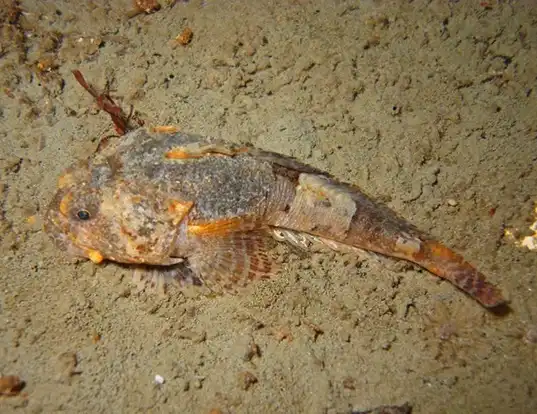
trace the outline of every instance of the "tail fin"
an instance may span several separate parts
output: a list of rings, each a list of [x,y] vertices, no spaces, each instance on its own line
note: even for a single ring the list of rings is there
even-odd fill
[[[269,224],[277,228],[306,233],[349,246],[411,261],[423,267],[436,275],[449,281],[473,297],[488,309],[507,303],[500,290],[486,281],[485,277],[459,255],[445,246],[433,240],[381,203],[373,201],[356,187],[338,182],[332,178],[321,175],[295,171],[297,175],[294,192],[286,210],[273,213],[269,220]],[[289,166],[279,162],[282,166],[289,170]],[[286,176],[292,177],[288,172]]]
[[[507,300],[503,296],[501,291],[496,287],[488,282],[485,276],[476,269],[461,256],[442,244],[435,241],[428,240],[421,243],[420,250],[408,259],[418,264],[438,276],[449,281],[474,298],[487,308],[491,308],[506,304]]]

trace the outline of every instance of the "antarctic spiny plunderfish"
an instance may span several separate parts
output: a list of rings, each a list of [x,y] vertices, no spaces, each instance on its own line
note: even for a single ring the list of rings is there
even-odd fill
[[[324,245],[334,250],[348,252],[365,250],[415,263],[458,287],[489,309],[507,303],[502,293],[461,256],[416,228],[384,205],[373,201],[355,186],[340,182],[328,174],[289,157],[251,147],[246,147],[180,132],[158,133],[139,128],[102,146],[91,157],[72,166],[60,177],[57,192],[46,213],[45,228],[57,245],[72,255],[88,258],[97,264],[105,260],[131,265],[146,274],[151,283],[165,285],[173,281],[183,285],[202,285],[216,291],[235,291],[255,280],[269,278],[277,272],[278,265],[268,254],[276,239],[307,249],[313,245]]]

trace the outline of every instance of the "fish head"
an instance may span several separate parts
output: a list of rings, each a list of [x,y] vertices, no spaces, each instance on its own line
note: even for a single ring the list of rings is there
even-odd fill
[[[179,201],[147,183],[138,182],[130,183],[120,179],[96,180],[89,163],[83,163],[69,169],[60,177],[58,189],[46,212],[44,228],[58,247],[72,256],[85,257],[97,263],[107,260],[123,263],[167,265],[181,262],[182,258],[172,257],[175,243],[181,232],[186,229],[185,218],[192,207],[192,203]]]

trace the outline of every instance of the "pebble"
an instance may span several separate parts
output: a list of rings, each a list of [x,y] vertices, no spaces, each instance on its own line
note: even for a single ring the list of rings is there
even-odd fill
[[[311,330],[312,338],[314,342],[316,341],[318,337],[324,333],[324,330],[319,326],[310,322],[310,321],[304,319],[304,320],[301,321]]]
[[[192,382],[192,384],[193,388],[197,389],[201,389],[202,388],[203,380],[206,378],[202,377],[196,377]]]
[[[5,376],[0,376],[0,396],[10,396],[17,395],[24,387],[25,383],[18,376],[10,375]]]
[[[248,344],[243,357],[243,360],[247,362],[252,360],[253,357],[260,357],[261,355],[260,349],[258,345],[252,340],[248,343]]]
[[[344,342],[350,342],[351,340],[351,331],[348,329],[343,329],[338,332],[338,333],[340,340]]]
[[[350,377],[346,377],[343,381],[342,384],[345,389],[354,390],[356,389],[356,382],[354,378]]]
[[[72,352],[65,352],[57,356],[57,362],[58,380],[61,382],[65,381],[69,381],[71,377],[75,375],[81,373],[76,370],[78,363],[78,359],[76,353]]]
[[[449,206],[454,207],[458,205],[458,202],[456,200],[452,199],[449,199],[448,198],[447,203]]]
[[[201,343],[205,341],[206,339],[206,331],[196,332],[188,330],[184,330],[179,332],[178,333],[178,337],[181,339],[188,339],[192,341],[194,343]]]
[[[258,382],[258,380],[256,376],[252,373],[248,371],[244,371],[239,373],[239,383],[240,387],[244,390],[248,390],[251,386]]]
[[[537,342],[537,326],[531,326],[526,332],[523,338],[524,342],[526,342],[528,344],[536,344]]]
[[[402,109],[401,105],[394,104],[390,109],[390,113],[392,116],[396,116],[401,115],[402,111]]]
[[[179,384],[178,388],[181,389],[186,392],[189,391],[190,387],[190,382],[187,380],[179,380]]]

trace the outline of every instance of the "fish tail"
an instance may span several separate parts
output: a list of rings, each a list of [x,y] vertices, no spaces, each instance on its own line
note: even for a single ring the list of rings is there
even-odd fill
[[[418,251],[404,258],[421,266],[437,276],[450,282],[474,298],[484,306],[488,308],[493,308],[504,304],[508,301],[503,297],[501,290],[487,281],[485,275],[480,272],[460,255],[444,245],[434,240],[426,240],[420,243],[420,247]]]
[[[497,307],[507,302],[498,288],[486,281],[485,276],[477,270],[460,255],[421,232],[382,203],[375,202],[356,187],[317,174],[301,173],[298,178],[295,193],[285,212],[276,214],[269,222],[272,226],[317,236],[344,246],[366,250],[414,262],[438,276],[449,281],[473,297],[487,308]]]
[[[353,218],[347,234],[342,241],[346,244],[372,251],[388,256],[399,258],[415,263],[437,276],[450,282],[474,298],[484,306],[488,308],[496,307],[507,303],[500,289],[487,281],[485,275],[480,272],[460,255],[448,247],[428,236],[388,209],[383,205],[373,205],[371,201],[362,194],[352,197],[357,203],[357,213]]]

